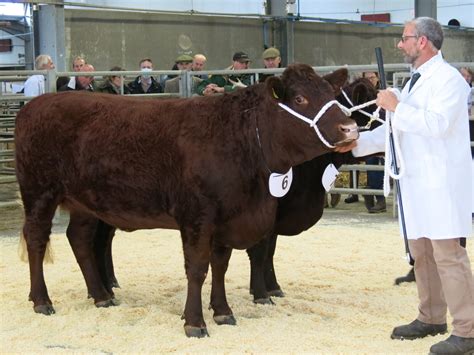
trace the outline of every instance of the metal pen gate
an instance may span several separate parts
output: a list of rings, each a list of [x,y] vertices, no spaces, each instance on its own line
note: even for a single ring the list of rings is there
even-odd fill
[[[17,187],[14,166],[14,127],[16,114],[23,105],[32,98],[26,97],[22,94],[11,92],[15,82],[23,82],[31,75],[40,74],[46,77],[46,92],[56,92],[56,80],[60,77],[77,75],[77,72],[59,72],[52,71],[6,71],[0,72],[0,207],[18,206],[17,193]],[[134,95],[154,99],[174,97],[191,97],[193,92],[192,83],[192,76],[205,74],[210,75],[220,75],[244,73],[253,75],[254,82],[258,82],[259,74],[272,74],[279,75],[283,72],[284,68],[278,69],[251,69],[235,71],[227,70],[217,70],[197,72],[187,71],[163,71],[157,70],[149,73],[154,76],[161,79],[168,75],[176,75],[180,77],[179,92],[168,94],[156,94]],[[392,86],[400,88],[409,76],[409,66],[405,64],[387,64],[385,67]],[[354,188],[342,187],[334,188],[329,192],[334,193],[370,195],[383,195],[383,190],[368,189],[360,186],[354,181]],[[94,76],[99,82],[103,77],[112,75],[119,76],[126,79],[140,75],[140,71],[98,71],[94,72],[83,72],[80,76]],[[344,165],[338,170],[355,172],[378,171],[383,170],[383,166],[375,165],[356,164],[358,165]],[[352,66],[346,66],[352,77],[357,77],[358,73],[365,71],[377,71],[377,65],[356,65]],[[315,71],[322,74],[331,72],[342,67],[340,66],[326,66],[324,67],[314,67]],[[451,63],[456,67],[468,67],[474,69],[474,63]],[[397,215],[396,199],[394,199],[393,208],[393,216]],[[472,114],[469,120],[474,121]],[[474,141],[470,145],[474,148]],[[470,91],[472,96],[474,91]],[[393,189],[391,195],[394,195]]]

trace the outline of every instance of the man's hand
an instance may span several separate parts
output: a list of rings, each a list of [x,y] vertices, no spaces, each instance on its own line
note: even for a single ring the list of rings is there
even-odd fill
[[[335,148],[335,151],[339,153],[345,153],[349,151],[350,151],[357,146],[357,141],[354,141],[344,146],[339,146]]]
[[[394,112],[399,102],[399,101],[394,93],[389,90],[382,90],[378,92],[376,103],[379,106],[388,111]]]

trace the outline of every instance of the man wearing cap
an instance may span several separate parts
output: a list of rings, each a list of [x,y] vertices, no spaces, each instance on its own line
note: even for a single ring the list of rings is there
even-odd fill
[[[200,95],[208,96],[226,92],[231,92],[239,88],[246,87],[251,84],[251,75],[247,74],[240,74],[236,75],[214,75],[200,83],[197,88],[197,93]],[[236,52],[233,56],[233,64],[226,69],[231,70],[239,70],[248,69],[250,60],[247,54],[243,52]]]
[[[280,52],[277,48],[273,47],[269,47],[263,52],[262,57],[263,62],[266,69],[271,69],[280,68],[281,66],[281,59]],[[260,74],[259,77],[259,82],[263,82],[269,77],[273,76],[275,74]]]
[[[177,70],[191,70],[192,63],[194,58],[188,55],[184,54],[179,56],[176,60]],[[179,87],[181,76],[177,76],[167,80],[166,79],[164,93],[180,93]],[[192,94],[194,94],[199,83],[203,80],[197,77],[193,76],[192,77],[193,82],[192,87]]]

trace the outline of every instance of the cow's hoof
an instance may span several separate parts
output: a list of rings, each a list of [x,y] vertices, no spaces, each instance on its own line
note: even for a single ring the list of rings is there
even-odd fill
[[[52,305],[48,304],[44,305],[42,305],[34,306],[34,312],[42,314],[47,315],[55,314],[55,311]]]
[[[255,298],[253,302],[257,304],[268,305],[275,305],[275,304],[270,297],[266,297],[268,298],[262,298],[256,299]]]
[[[268,291],[267,290],[267,294],[270,296],[277,297],[285,297],[285,296],[284,292],[280,289],[276,289],[278,290]]]
[[[236,325],[236,320],[234,316],[232,315],[221,315],[217,316],[214,316],[213,318],[217,325]]]
[[[99,308],[106,308],[111,306],[115,306],[118,305],[118,304],[115,299],[108,299],[110,300],[100,301],[95,303],[95,306]]]
[[[120,288],[120,286],[117,280],[118,279],[113,278],[115,279],[111,279],[109,282],[109,287],[112,288]]]
[[[207,336],[208,338],[209,336],[209,335],[206,327],[203,328],[186,325],[184,327],[186,336],[189,337],[202,338]]]

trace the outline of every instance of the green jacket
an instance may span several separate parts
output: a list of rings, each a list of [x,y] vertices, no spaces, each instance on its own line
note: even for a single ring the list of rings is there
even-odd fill
[[[209,78],[201,82],[198,86],[196,90],[196,94],[202,95],[207,85],[212,83],[224,88],[225,92],[230,92],[236,90],[238,87],[233,84],[230,80],[237,82],[240,80],[241,83],[247,86],[251,85],[251,79],[252,75],[248,74],[242,74],[240,75],[213,75]]]

